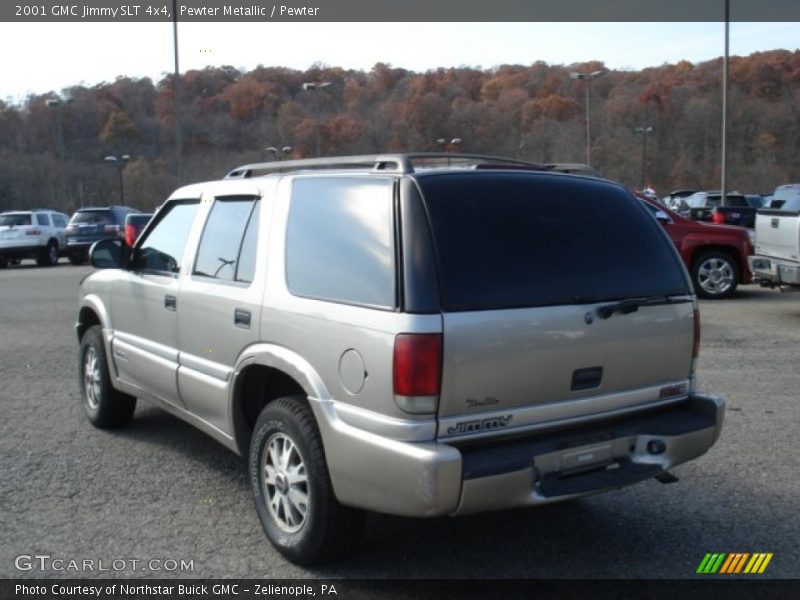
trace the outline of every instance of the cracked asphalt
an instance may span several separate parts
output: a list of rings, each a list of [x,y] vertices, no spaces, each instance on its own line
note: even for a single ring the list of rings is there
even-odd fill
[[[728,410],[721,440],[707,455],[674,471],[681,481],[667,486],[652,480],[628,488],[559,505],[457,518],[419,520],[372,515],[358,552],[330,567],[310,569],[293,566],[274,551],[264,537],[249,494],[243,461],[192,427],[140,401],[132,426],[117,432],[100,431],[88,425],[79,402],[74,330],[79,281],[92,269],[61,264],[52,268],[35,268],[27,260],[21,266],[0,271],[0,527],[0,577],[135,576],[139,577],[370,578],[690,578],[706,552],[774,552],[765,577],[800,578],[800,520],[798,516],[800,453],[794,449],[800,424],[800,296],[745,286],[734,300],[700,303],[703,327],[699,374],[701,388],[728,396]],[[36,554],[64,560],[142,561],[119,571],[16,570],[15,557]],[[167,571],[171,561],[192,561],[193,570]],[[162,571],[141,566],[151,560],[161,560]]]

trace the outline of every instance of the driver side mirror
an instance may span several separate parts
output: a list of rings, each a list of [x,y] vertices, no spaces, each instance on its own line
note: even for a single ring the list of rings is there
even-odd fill
[[[89,253],[91,265],[97,269],[120,268],[124,268],[127,266],[128,252],[121,239],[106,239],[95,242],[92,246]]]

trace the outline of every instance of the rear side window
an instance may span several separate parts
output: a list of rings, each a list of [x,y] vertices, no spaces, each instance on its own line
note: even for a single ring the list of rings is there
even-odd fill
[[[133,269],[140,270],[173,273],[178,273],[183,262],[185,244],[198,208],[198,202],[179,201],[167,205],[159,215],[159,222],[149,232],[147,236],[137,248],[133,258]]]
[[[438,256],[443,308],[453,311],[578,304],[643,296],[691,293],[682,269],[660,226],[640,205],[640,201],[616,185],[591,180],[530,174],[458,175],[420,176],[419,181],[429,212]]]
[[[394,244],[393,239],[393,181],[389,179],[365,178],[307,178],[294,181],[287,228],[286,257],[287,284],[291,293],[300,296],[351,304],[388,308],[395,306]]]
[[[12,213],[10,214],[0,214],[0,226],[27,226],[32,224],[32,215],[28,213]]]
[[[211,209],[199,245],[193,273],[199,275],[225,281],[243,280],[237,275],[240,269],[240,257],[246,230],[256,203],[255,198],[233,198],[217,199]],[[251,262],[249,261],[246,269],[248,278],[244,281],[252,281]],[[252,243],[246,251],[252,251]]]
[[[50,219],[48,215],[44,213],[37,213],[36,215],[37,223],[38,225],[43,226],[50,226]]]
[[[52,214],[52,216],[53,222],[56,227],[62,228],[66,227],[66,221],[63,215],[57,214]]]

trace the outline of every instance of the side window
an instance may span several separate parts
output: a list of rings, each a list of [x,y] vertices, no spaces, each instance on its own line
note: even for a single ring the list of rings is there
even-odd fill
[[[185,244],[199,205],[197,201],[177,201],[167,205],[159,216],[159,221],[142,242],[135,252],[133,259],[133,269],[138,270],[178,273],[183,261]]]
[[[257,201],[251,214],[249,222],[246,229],[240,252],[236,278],[237,281],[248,282],[252,282],[254,276],[256,263],[256,255],[258,238],[260,215],[260,201]]]
[[[62,228],[66,227],[66,222],[65,217],[59,214],[53,214],[52,216],[53,222],[56,227]]]
[[[37,220],[37,224],[41,226],[50,226],[50,220],[49,216],[45,213],[38,213],[36,214]]]
[[[193,274],[209,277],[225,281],[243,280],[237,273],[240,267],[240,253],[243,249],[245,234],[256,202],[254,198],[217,198],[209,214],[198,248]],[[252,281],[252,274],[248,273],[249,277],[246,281]],[[254,257],[250,262],[254,264]]]
[[[287,229],[286,256],[286,272],[288,288],[294,295],[345,303],[390,308],[395,305],[395,289],[392,198],[393,194],[393,181],[389,179],[365,178],[309,178],[295,180],[293,187]]]

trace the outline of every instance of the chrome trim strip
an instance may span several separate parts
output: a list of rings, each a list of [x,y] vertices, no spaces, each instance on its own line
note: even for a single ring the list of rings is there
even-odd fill
[[[507,434],[547,429],[597,420],[646,409],[657,408],[685,400],[688,396],[690,380],[684,379],[637,390],[545,404],[518,408],[477,413],[468,413],[439,419],[438,440],[469,440],[503,436]],[[463,434],[458,433],[458,425],[475,421],[506,420],[509,416],[509,427],[495,427],[489,430]],[[686,393],[666,398],[658,397],[662,388],[686,384]],[[448,434],[449,428],[455,432]]]

